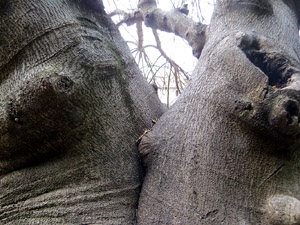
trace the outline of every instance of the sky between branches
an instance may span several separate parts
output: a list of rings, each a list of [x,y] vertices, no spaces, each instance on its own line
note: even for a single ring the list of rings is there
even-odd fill
[[[169,57],[177,63],[181,68],[187,72],[188,76],[192,76],[192,72],[198,60],[193,56],[191,47],[187,43],[186,41],[172,34],[159,31],[159,35],[163,49]],[[158,7],[167,11],[173,8],[178,8],[184,4],[188,4],[189,12],[189,16],[193,18],[193,20],[208,24],[212,15],[214,0],[157,0]],[[167,84],[166,77],[168,73],[168,67],[162,68],[164,61],[159,57],[160,53],[156,49],[147,48],[147,55],[149,58],[155,65],[154,69],[162,67],[159,71],[155,82],[160,88],[159,95],[161,101],[167,104],[172,104],[175,100],[178,92],[174,86],[174,79],[171,83],[171,89],[168,94],[166,90]],[[149,69],[149,65],[141,60],[137,51],[134,51],[137,40],[137,35],[136,26],[134,25],[128,27],[126,24],[122,24],[119,29],[123,37],[128,44],[141,70],[149,83],[153,83],[152,77],[153,75]],[[117,9],[120,9],[126,12],[131,12],[137,9],[138,0],[103,0],[107,14]],[[151,29],[147,28],[143,24],[144,41],[144,46],[154,45],[155,39]],[[120,21],[120,17],[116,16],[112,18],[115,22]]]

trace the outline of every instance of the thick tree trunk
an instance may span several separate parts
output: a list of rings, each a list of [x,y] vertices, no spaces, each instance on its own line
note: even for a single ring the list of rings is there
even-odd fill
[[[193,77],[184,93],[170,110],[157,122],[152,131],[144,137],[139,147],[147,169],[139,204],[138,217],[139,224],[205,224],[209,225],[264,224],[300,224],[300,201],[299,141],[300,127],[299,129],[300,97],[298,82],[300,53],[296,12],[294,2],[287,0],[244,0],[219,0],[216,6],[214,15],[207,32],[207,40]]]
[[[135,215],[141,182],[140,165],[135,142],[144,129],[151,127],[152,119],[161,115],[163,108],[155,93],[142,77],[127,47],[115,27],[105,14],[100,1],[84,0],[55,0],[39,1],[8,0],[0,2],[0,105],[0,224],[135,224]]]

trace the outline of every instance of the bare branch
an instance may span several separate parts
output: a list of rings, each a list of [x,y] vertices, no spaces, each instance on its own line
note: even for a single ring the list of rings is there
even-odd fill
[[[117,25],[118,27],[124,23],[128,26],[130,26],[138,22],[139,21],[143,21],[143,17],[142,13],[138,10],[135,11],[131,13],[127,13],[122,10],[116,10],[111,13],[108,15],[112,17],[118,15],[124,16],[123,17],[123,19],[117,23]]]
[[[158,46],[156,46],[159,51],[164,58],[169,62],[172,67],[177,68],[178,68],[179,71],[183,73],[186,78],[186,79],[190,79],[189,78],[184,70],[167,55],[162,48],[161,43],[161,42],[158,35],[157,30],[153,29],[152,30],[153,34],[155,38],[157,45]]]
[[[107,15],[111,16],[109,17],[112,17],[118,15],[125,16],[127,13],[125,11],[118,9],[116,10],[115,10]]]
[[[192,47],[194,56],[199,58],[204,45],[206,37],[205,33],[207,25],[200,23],[195,22],[184,13],[179,10],[183,9],[174,9],[169,11],[165,11],[158,9],[155,0],[140,0],[138,6],[143,14],[144,17],[145,25],[154,29],[158,29],[162,31],[169,32],[173,33],[183,38],[188,41],[189,45]]]
[[[143,51],[143,47],[144,39],[143,32],[142,21],[140,21],[140,20],[136,22],[137,33],[138,37],[138,48],[141,53]]]
[[[185,70],[183,69],[168,56],[163,49],[161,42],[156,29],[152,29],[153,34],[157,45],[144,45],[143,22],[146,14],[144,15],[145,11],[139,9],[129,13],[122,10],[116,10],[109,14],[111,16],[120,16],[120,20],[116,25],[127,24],[127,27],[136,23],[137,38],[134,42],[130,41],[126,43],[134,45],[132,52],[140,68],[143,72],[148,82],[153,83],[158,82],[160,86],[159,89],[167,91],[167,101],[170,106],[170,91],[176,90],[176,93],[181,93],[189,77]],[[185,27],[179,29],[180,23],[174,25],[169,23],[168,16],[167,18],[168,22],[166,23],[169,27],[165,27],[164,29],[158,28],[163,31],[173,32],[180,36],[187,31]],[[183,17],[187,20],[192,21],[192,25],[195,24],[200,25],[187,17],[188,11],[187,5],[182,1],[181,7],[170,11],[168,13],[172,12],[181,16],[179,18]],[[157,11],[156,1],[152,0],[142,1],[140,0],[140,6],[146,7],[150,14],[154,11]],[[148,52],[148,48],[155,48],[160,54],[153,63],[151,59],[147,54]],[[197,50],[195,50],[193,55],[200,56],[201,50],[196,54]],[[158,60],[164,58],[165,62],[160,61]],[[185,36],[189,37],[190,33]],[[162,64],[158,66],[156,63]],[[191,41],[188,42],[191,46]],[[175,18],[169,17],[173,20]],[[162,80],[164,84],[161,84]]]

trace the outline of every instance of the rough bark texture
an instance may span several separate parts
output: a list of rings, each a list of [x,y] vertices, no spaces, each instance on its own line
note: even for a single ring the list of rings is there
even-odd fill
[[[139,203],[138,216],[139,224],[205,224],[209,225],[264,224],[300,224],[299,201],[300,197],[299,142],[299,129],[300,97],[299,86],[295,85],[298,81],[300,52],[295,2],[287,0],[219,0],[216,6],[215,12],[208,30],[206,43],[192,79],[184,92],[170,110],[157,122],[152,131],[145,136],[141,142],[139,148],[147,170]]]
[[[8,0],[0,2],[0,124],[0,224],[135,224],[135,215],[141,182],[140,165],[135,142],[144,129],[151,127],[152,119],[161,115],[163,108],[154,91],[142,77],[127,47],[115,27],[105,14],[101,1],[83,0]]]
[[[198,58],[200,57],[203,47],[205,43],[205,39],[206,35],[205,34],[207,25],[202,24],[199,22],[195,22],[184,13],[179,10],[181,9],[174,9],[170,11],[164,11],[158,8],[155,0],[140,0],[138,5],[142,12],[144,17],[145,24],[150,27],[154,29],[158,29],[162,31],[169,32],[173,33],[179,36],[188,41],[189,45],[191,46],[193,51],[193,55]]]

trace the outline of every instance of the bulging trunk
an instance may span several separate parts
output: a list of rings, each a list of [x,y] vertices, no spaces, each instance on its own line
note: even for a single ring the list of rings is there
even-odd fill
[[[0,224],[134,224],[138,197],[141,183],[141,169],[136,147],[136,140],[145,128],[151,127],[153,118],[160,116],[164,110],[155,93],[142,77],[125,43],[117,30],[105,13],[101,1],[79,0],[57,0],[37,1],[9,0],[0,2],[0,29],[1,33],[0,48],[0,144]]]
[[[139,204],[138,217],[139,224],[227,224],[300,224],[300,204],[299,139],[300,130],[299,123],[300,95],[298,82],[300,50],[298,40],[298,28],[295,5],[293,1],[274,0],[258,1],[219,0],[216,6],[214,15],[208,29],[206,43],[193,77],[185,91],[171,109],[157,122],[152,131],[145,136],[140,144],[139,149],[147,169]]]

